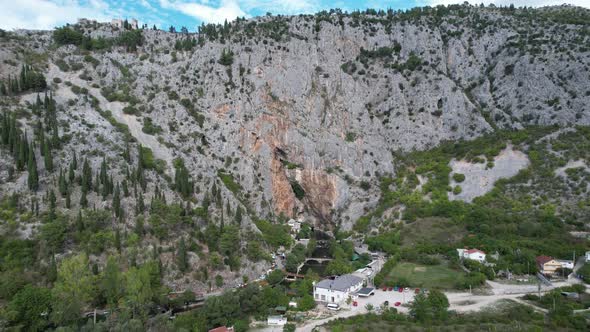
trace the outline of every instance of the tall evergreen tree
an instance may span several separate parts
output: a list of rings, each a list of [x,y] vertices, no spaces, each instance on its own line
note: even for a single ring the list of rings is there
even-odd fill
[[[181,272],[185,272],[188,268],[188,260],[186,247],[185,242],[183,237],[182,236],[179,242],[177,253],[177,264],[178,268]]]
[[[92,171],[89,164],[87,159],[85,159],[84,162],[82,172],[82,181],[81,185],[83,189],[83,190],[88,191],[92,189]]]
[[[39,182],[38,173],[36,159],[34,151],[34,147],[32,143],[29,149],[29,152],[30,150],[27,166],[28,172],[28,177],[27,181],[29,189],[35,191],[38,189],[39,185],[38,180]]]
[[[120,217],[122,212],[121,206],[120,195],[120,188],[118,183],[116,186],[116,187],[115,191],[113,195],[112,208],[113,209],[116,216],[116,217]]]
[[[58,184],[59,191],[62,197],[65,197],[68,191],[68,189],[66,179],[62,168],[60,168],[60,170]]]
[[[242,221],[242,208],[238,205],[236,209],[236,214],[235,212],[234,221],[235,219],[236,224],[240,225]]]
[[[56,218],[56,198],[55,194],[53,190],[50,190],[49,195],[49,210],[50,208],[49,215],[50,219],[53,220]]]
[[[52,153],[49,142],[45,140],[43,147],[43,151],[44,161],[45,167],[48,172],[52,172],[53,170],[53,158]]]

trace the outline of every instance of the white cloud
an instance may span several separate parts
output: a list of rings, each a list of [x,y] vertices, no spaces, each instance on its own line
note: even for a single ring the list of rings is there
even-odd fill
[[[0,0],[0,27],[4,29],[16,29],[20,28],[35,29],[50,29],[68,23],[72,23],[83,17],[106,21],[110,20],[114,13],[110,8],[108,4],[100,0],[92,0],[88,1],[83,4],[79,1],[75,0]]]
[[[236,0],[222,0],[218,7],[210,6],[202,3],[207,3],[207,0],[200,3],[177,1],[160,0],[160,7],[167,9],[173,9],[181,12],[186,15],[191,16],[206,23],[222,23],[226,20],[231,21],[237,17],[248,16],[240,7]]]
[[[508,6],[512,4],[519,7],[525,6],[530,7],[535,7],[550,6],[561,5],[566,3],[569,4],[583,7],[590,8],[590,0],[479,0],[475,1],[466,1],[472,4],[479,4],[483,3],[487,5],[490,4],[494,4],[500,6]],[[445,5],[450,4],[460,4],[465,2],[465,0],[428,0],[430,1],[425,1],[425,3],[432,6],[441,4]]]
[[[247,11],[256,10],[266,13],[266,12],[270,12],[274,14],[295,14],[316,12],[322,9],[318,1],[302,0],[244,0],[240,2]]]

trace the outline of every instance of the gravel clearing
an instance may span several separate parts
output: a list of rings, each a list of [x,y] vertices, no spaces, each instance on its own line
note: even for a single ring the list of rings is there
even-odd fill
[[[509,178],[515,176],[521,170],[526,168],[530,163],[527,156],[522,151],[514,150],[512,146],[508,146],[507,148],[500,152],[500,154],[494,158],[494,167],[487,169],[486,163],[473,163],[463,160],[451,160],[450,165],[452,169],[450,183],[453,188],[458,185],[463,190],[457,195],[449,191],[448,195],[450,200],[461,200],[466,202],[470,202],[475,198],[483,195],[492,190],[496,181],[503,178]],[[456,182],[451,178],[454,173],[465,174],[465,180],[461,183]]]

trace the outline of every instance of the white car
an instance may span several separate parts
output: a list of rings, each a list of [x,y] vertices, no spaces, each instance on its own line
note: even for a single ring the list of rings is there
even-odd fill
[[[338,311],[340,310],[340,306],[338,304],[332,303],[330,303],[326,305],[327,309],[331,310]]]

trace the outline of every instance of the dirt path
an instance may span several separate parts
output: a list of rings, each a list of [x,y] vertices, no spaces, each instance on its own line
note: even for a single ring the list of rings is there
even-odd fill
[[[142,125],[138,120],[136,116],[123,113],[123,108],[128,104],[117,101],[111,103],[101,94],[99,89],[90,86],[87,81],[78,78],[79,72],[62,72],[55,64],[51,64],[47,76],[48,81],[52,81],[54,77],[58,77],[64,82],[68,81],[78,86],[88,89],[89,93],[99,101],[99,105],[102,110],[109,110],[117,121],[128,126],[132,136],[136,138],[138,142],[144,146],[148,147],[153,151],[155,158],[161,159],[167,162],[168,167],[171,167],[173,159],[173,154],[168,148],[160,143],[154,136],[146,134],[142,130]],[[75,96],[67,86],[63,85],[55,93],[66,99],[71,99]]]

